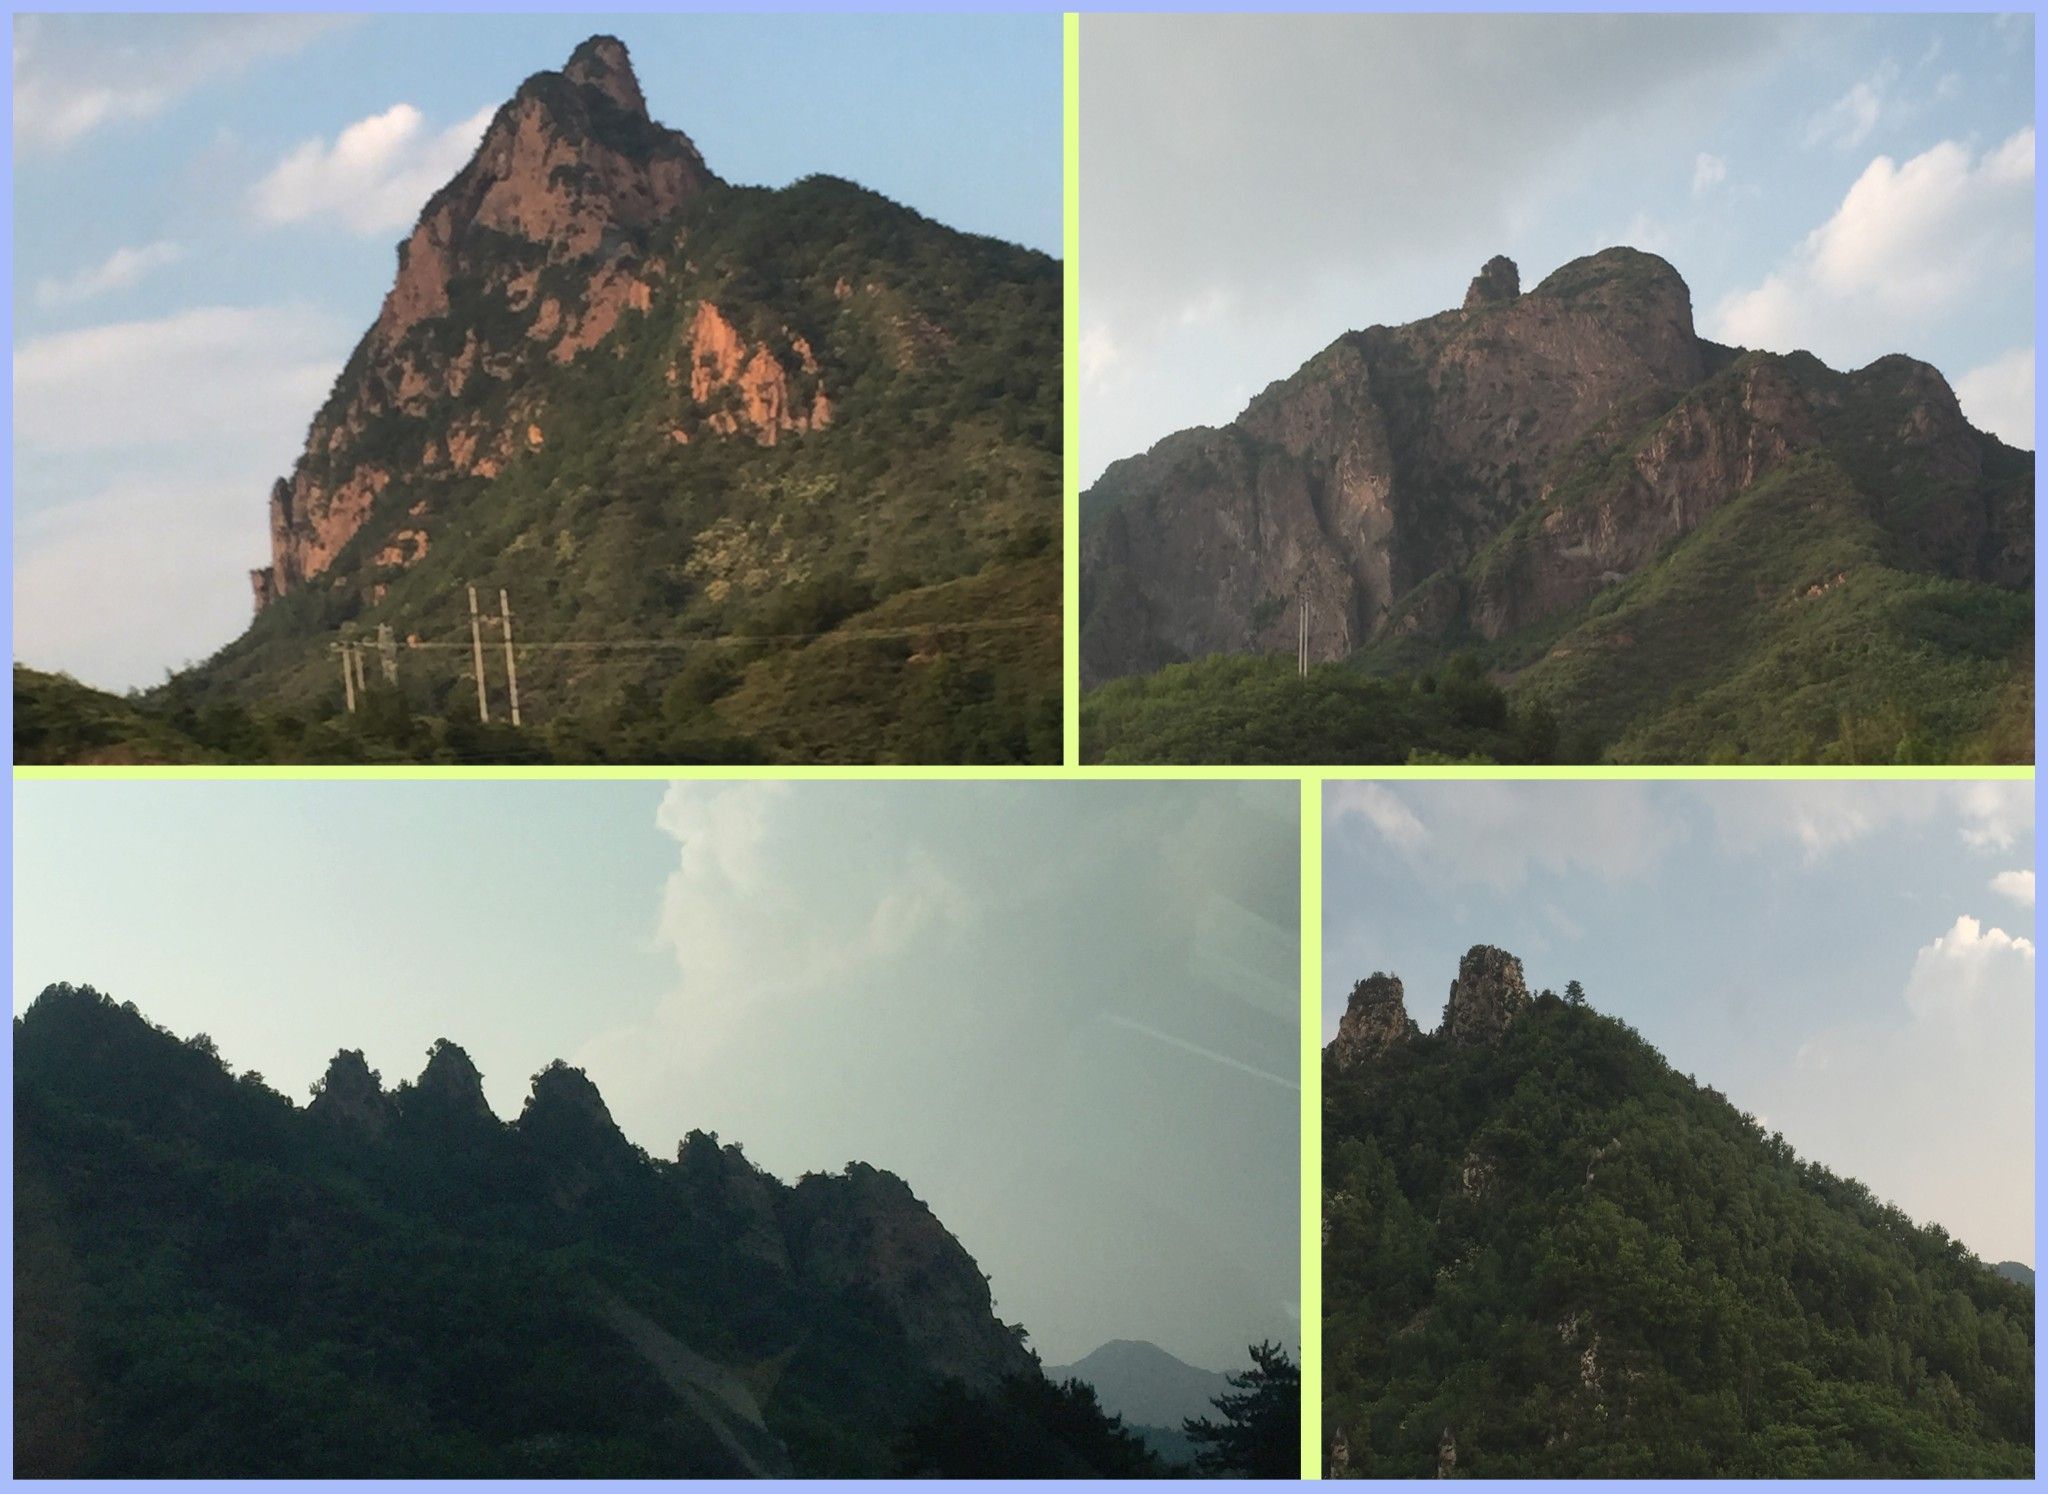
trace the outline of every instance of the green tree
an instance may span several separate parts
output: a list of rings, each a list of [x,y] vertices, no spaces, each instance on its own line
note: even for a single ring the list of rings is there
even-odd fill
[[[1186,1420],[1183,1433],[1197,1446],[1196,1469],[1206,1474],[1294,1480],[1300,1473],[1300,1384],[1298,1367],[1279,1345],[1266,1341],[1250,1347],[1251,1369],[1227,1377],[1233,1388],[1213,1400],[1222,1419],[1199,1418]]]

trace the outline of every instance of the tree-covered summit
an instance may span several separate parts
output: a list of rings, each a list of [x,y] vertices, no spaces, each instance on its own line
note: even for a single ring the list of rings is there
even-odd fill
[[[1331,1473],[1353,1476],[2031,1476],[2033,1469],[2033,1297],[1935,1225],[1919,1226],[1854,1180],[1841,1178],[1669,1063],[1631,1027],[1578,999],[1540,990],[1474,1042],[1455,1031],[1422,1032],[1389,1014],[1401,987],[1384,974],[1362,982],[1324,1065],[1324,1430]]]

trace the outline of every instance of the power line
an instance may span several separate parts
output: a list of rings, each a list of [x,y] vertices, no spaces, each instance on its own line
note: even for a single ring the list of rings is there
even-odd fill
[[[385,683],[396,686],[398,675],[397,651],[469,652],[472,670],[475,681],[480,722],[491,721],[483,644],[484,626],[498,628],[506,669],[512,725],[522,725],[516,661],[518,654],[632,652],[647,654],[679,650],[744,647],[750,645],[901,640],[939,634],[996,632],[1043,628],[1062,621],[1058,613],[926,622],[883,628],[836,628],[805,632],[702,635],[684,637],[539,640],[514,640],[508,591],[500,589],[500,611],[495,617],[479,611],[474,585],[468,586],[469,640],[406,638],[402,644],[393,639],[389,624],[380,624],[376,643]],[[354,715],[366,693],[363,667],[364,643],[346,636],[329,647],[340,655],[347,712]]]

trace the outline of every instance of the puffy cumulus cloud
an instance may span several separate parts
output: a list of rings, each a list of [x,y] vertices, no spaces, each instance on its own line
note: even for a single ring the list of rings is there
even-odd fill
[[[2031,870],[2012,870],[1999,873],[1992,878],[1989,885],[1994,892],[2030,908],[2035,905],[2035,873]]]
[[[260,221],[277,226],[333,216],[358,234],[380,233],[410,225],[430,196],[469,160],[496,110],[490,106],[438,132],[430,130],[421,111],[405,102],[349,125],[330,142],[320,137],[302,142],[257,183],[251,193],[252,208]]]
[[[1798,848],[1806,864],[1817,864],[1836,852],[1885,830],[1948,821],[1966,846],[1979,850],[2005,849],[2032,832],[2032,787],[2024,782],[1980,781],[1963,784],[1808,782],[1726,784],[1692,790],[1706,806],[1723,846],[1741,853],[1766,853],[1789,843]]]
[[[1354,824],[1401,855],[1426,879],[1441,884],[1484,883],[1503,891],[1519,886],[1534,872],[1589,872],[1613,881],[1647,870],[1683,832],[1682,824],[1659,808],[1645,785],[1617,783],[1601,785],[1463,782],[1431,786],[1333,783],[1326,787],[1326,823],[1339,834]]]
[[[1937,1035],[1952,1037],[1972,1023],[2031,1008],[2035,950],[2031,941],[1985,925],[1974,916],[1960,914],[1951,928],[1919,951],[1904,994],[1908,1008]]]
[[[13,62],[14,128],[17,149],[43,151],[70,144],[105,126],[149,119],[199,87],[238,75],[259,62],[296,53],[344,20],[327,16],[246,14],[166,16],[25,16],[16,19]]]
[[[138,246],[117,248],[105,259],[67,276],[47,277],[37,282],[35,295],[38,304],[46,308],[64,307],[134,286],[150,273],[184,259],[186,252],[182,245],[168,241],[158,241]]]
[[[1958,306],[2015,276],[2032,273],[2034,131],[2030,125],[1981,154],[1949,140],[1901,163],[1883,155],[1870,162],[1831,217],[1806,236],[1785,265],[1755,286],[1723,297],[1708,321],[1719,340],[1782,352],[1807,349],[1837,367],[1857,367],[1903,346],[1923,345]]]
[[[1959,402],[1970,422],[2020,449],[2033,450],[2035,441],[2035,354],[2031,347],[2010,350],[1993,361],[1959,376],[1953,386]]]
[[[303,308],[210,308],[44,336],[19,345],[14,356],[16,657],[33,666],[63,670],[113,690],[157,682],[166,663],[206,657],[246,623],[246,570],[264,558],[263,501],[270,480],[290,465],[309,411],[325,397],[347,351],[347,332],[336,320]]]
[[[1986,1259],[2033,1261],[2033,1088],[2035,949],[2031,941],[1964,915],[1918,950],[1898,996],[1875,1001],[1868,1017],[1814,1037],[1757,1095],[1795,1146],[1845,1175],[1884,1180],[1894,1202],[1919,1222],[1938,1222]]]
[[[628,1134],[675,1137],[700,1126],[745,1142],[750,1156],[784,1177],[865,1159],[905,1175],[992,1274],[1007,1313],[1021,1316],[1056,1363],[1112,1337],[1178,1323],[1183,1358],[1229,1364],[1294,1294],[1291,1235],[1298,1136],[1298,792],[1290,785],[681,783],[666,792],[656,823],[674,848],[652,937],[674,963],[674,985],[660,1001],[570,1055],[596,1078]],[[1077,1267],[1076,1240],[1104,1241],[1098,1264]],[[1130,1263],[1143,1257],[1159,1266],[1134,1283]]]

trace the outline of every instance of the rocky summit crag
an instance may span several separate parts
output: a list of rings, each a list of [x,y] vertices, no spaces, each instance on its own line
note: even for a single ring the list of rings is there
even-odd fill
[[[1525,292],[1513,261],[1495,257],[1472,282],[1461,308],[1406,325],[1350,332],[1255,398],[1229,426],[1186,430],[1107,470],[1082,497],[1082,673],[1089,688],[1211,655],[1292,653],[1305,615],[1309,658],[1373,673],[1435,669],[1459,651],[1474,653],[1518,700],[1536,701],[1622,759],[1870,755],[1843,717],[1911,716],[1892,736],[1968,743],[1984,757],[2031,757],[2030,680],[2033,490],[2031,457],[1970,426],[1938,370],[1900,355],[1842,374],[1807,354],[1748,353],[1698,336],[1688,286],[1661,257],[1617,247],[1565,265]]]
[[[947,228],[851,183],[817,175],[773,191],[724,182],[685,135],[652,120],[623,43],[600,35],[580,45],[561,70],[535,74],[496,112],[469,163],[428,202],[402,245],[392,288],[311,424],[302,455],[268,494],[269,563],[251,575],[256,616],[250,631],[158,695],[198,716],[221,706],[331,722],[346,710],[333,644],[389,637],[363,682],[418,717],[475,722],[467,587],[493,617],[503,588],[516,618],[523,717],[535,746],[560,756],[717,755],[798,760],[1033,758],[1057,751],[1061,285],[1057,263],[1043,254]],[[502,719],[507,681],[495,656],[486,672]]]
[[[713,1135],[692,1131],[668,1163],[633,1146],[584,1072],[557,1062],[540,1072],[516,1121],[495,1117],[472,1059],[453,1042],[436,1043],[419,1078],[387,1089],[359,1050],[338,1053],[303,1110],[250,1073],[235,1076],[203,1034],[183,1041],[86,987],[51,986],[15,1022],[18,1474],[114,1476],[856,1475],[906,1471],[904,1438],[932,1408],[1052,1392],[1018,1326],[1000,1322],[977,1262],[900,1177],[861,1163],[785,1185]],[[1063,1447],[1060,1427],[1018,1423],[1018,1447]]]

